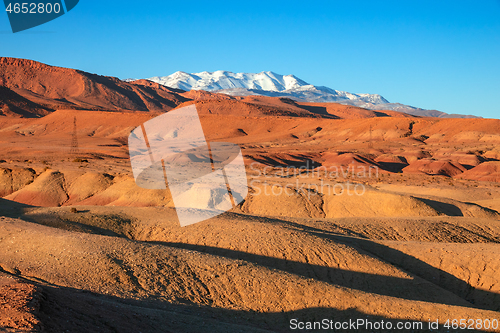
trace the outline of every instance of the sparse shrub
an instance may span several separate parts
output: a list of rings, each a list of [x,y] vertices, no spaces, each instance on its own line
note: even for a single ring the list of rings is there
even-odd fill
[[[73,162],[78,163],[88,163],[88,160],[87,159],[75,158],[73,161]]]
[[[78,213],[78,210],[76,208],[72,207],[70,210],[71,213]]]

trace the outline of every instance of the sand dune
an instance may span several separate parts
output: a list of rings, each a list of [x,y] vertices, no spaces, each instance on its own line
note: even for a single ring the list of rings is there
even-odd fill
[[[61,172],[47,170],[47,171],[39,176],[34,182],[14,193],[7,196],[6,198],[21,203],[46,207],[60,206],[69,199],[65,190],[65,183],[64,176]]]
[[[146,190],[137,186],[133,178],[134,177],[125,176],[115,178],[113,184],[106,189],[83,201],[79,204],[90,205],[101,205],[124,206],[134,206],[138,207],[157,206],[165,206],[171,204],[171,197],[169,191],[165,190]]]
[[[65,203],[71,206],[71,204],[80,202],[95,195],[95,194],[103,192],[112,186],[114,177],[110,175],[92,172],[90,173],[86,173],[74,180],[68,190],[69,200]]]
[[[477,166],[472,169],[465,172],[461,175],[458,176],[458,178],[475,180],[496,182],[500,182],[500,162],[494,161],[496,162],[486,162]]]
[[[164,190],[151,191],[140,188],[136,185],[134,179],[128,176],[122,176],[114,177],[107,174],[92,172],[82,174],[71,181],[68,180],[64,173],[57,171],[47,170],[38,176],[32,183],[9,195],[5,198],[21,203],[34,206],[49,207],[65,206],[78,204],[97,205],[135,206],[139,207],[148,206],[164,206],[170,204],[171,200],[169,192]]]
[[[376,216],[381,217],[424,216],[437,216],[441,213],[423,201],[411,196],[405,196],[375,191],[368,191],[362,194],[359,189],[356,193],[354,186],[350,190],[350,195],[346,193],[342,195],[331,195],[325,196],[325,209],[327,217],[363,217]]]
[[[405,173],[421,173],[429,175],[445,175],[443,176],[453,177],[462,173],[466,171],[466,168],[460,164],[456,162],[448,161],[443,161],[428,159],[422,159],[409,164],[407,167],[406,167],[401,170]]]

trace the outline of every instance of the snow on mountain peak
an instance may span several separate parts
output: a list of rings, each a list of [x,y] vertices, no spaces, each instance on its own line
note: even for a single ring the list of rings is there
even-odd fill
[[[360,107],[375,110],[392,110],[417,115],[447,117],[445,113],[434,110],[426,110],[398,103],[391,103],[379,94],[359,94],[342,91],[323,86],[314,86],[293,75],[281,75],[268,70],[258,73],[236,73],[220,70],[213,72],[188,73],[179,71],[168,76],[148,78],[149,80],[173,88],[185,90],[202,90],[222,93],[234,96],[241,96],[258,95],[276,97],[284,97],[303,102],[332,102]]]
[[[180,71],[174,73],[168,76],[160,77],[153,77],[148,80],[170,87],[185,90],[202,90],[214,92],[219,92],[234,96],[259,95],[285,97],[300,101],[311,102],[335,102],[339,103],[359,106],[372,109],[376,109],[390,103],[379,94],[357,94],[336,90],[322,86],[315,86],[308,83],[293,75],[282,75],[269,71],[265,71],[258,73],[236,73],[220,70],[213,72],[188,73]]]
[[[221,70],[213,72],[203,72],[190,74],[183,72],[176,72],[171,75],[162,77],[152,77],[149,80],[174,88],[189,90],[202,90],[213,91],[239,88],[277,92],[285,91],[308,85],[305,81],[301,80],[293,75],[283,75],[277,74],[271,71],[265,71],[258,73],[236,73]]]

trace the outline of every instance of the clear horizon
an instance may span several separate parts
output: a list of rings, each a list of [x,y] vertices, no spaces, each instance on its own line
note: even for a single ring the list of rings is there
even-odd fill
[[[451,113],[475,115],[488,118],[498,118],[500,108],[496,100],[499,88],[500,68],[500,0],[487,0],[478,4],[471,1],[414,1],[401,3],[396,1],[314,1],[309,3],[284,1],[241,3],[222,1],[215,3],[194,1],[187,4],[162,1],[121,1],[93,2],[82,0],[71,12],[42,26],[12,35],[5,11],[0,22],[1,56],[30,59],[56,66],[73,68],[93,73],[122,78],[144,78],[169,75],[177,71],[192,73],[220,70],[253,73],[271,71],[284,75],[292,74],[311,84],[354,93],[379,94],[391,102]]]

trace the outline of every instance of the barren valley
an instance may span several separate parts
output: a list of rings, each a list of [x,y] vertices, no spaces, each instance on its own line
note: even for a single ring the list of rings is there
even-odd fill
[[[408,323],[423,322],[424,329],[410,328],[408,332],[456,331],[444,326],[448,319],[500,321],[500,120],[425,118],[392,111],[376,111],[331,103],[303,103],[284,98],[252,96],[234,97],[200,91],[174,91],[148,81],[127,83],[35,63],[19,63],[4,57],[0,62],[0,83],[9,93],[0,92],[3,115],[0,119],[0,329],[13,332],[289,332],[291,319],[312,323],[326,318],[340,322],[359,319]],[[129,161],[127,138],[133,129],[157,115],[195,103],[208,142],[235,142],[243,151],[250,191],[243,204],[210,220],[181,228],[169,190],[148,190],[136,186]],[[37,73],[29,87],[23,81],[27,73]],[[428,329],[428,322],[440,322],[439,330]],[[476,331],[495,331],[484,327]]]

